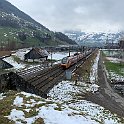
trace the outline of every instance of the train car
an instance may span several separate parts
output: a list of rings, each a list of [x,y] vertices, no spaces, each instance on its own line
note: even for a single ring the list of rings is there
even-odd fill
[[[79,53],[75,53],[75,54],[69,57],[64,57],[61,62],[61,67],[63,67],[65,69],[69,68],[71,66],[76,63],[83,58],[83,54]]]
[[[82,53],[78,53],[78,61],[82,59],[84,56]]]

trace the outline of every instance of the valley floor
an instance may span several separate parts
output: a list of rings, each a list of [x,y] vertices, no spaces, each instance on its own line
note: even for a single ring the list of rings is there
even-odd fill
[[[106,77],[106,75],[103,67],[103,63],[101,55],[99,51],[98,51],[88,59],[84,64],[80,66],[77,70],[72,76],[72,80],[64,80],[57,85],[50,91],[48,95],[49,97],[46,99],[40,97],[29,93],[13,91],[10,91],[6,93],[0,95],[0,124],[56,124],[123,124],[124,122],[124,102],[122,97],[121,97],[116,93],[114,91],[110,86]],[[80,79],[76,82],[76,78],[77,73],[80,77]]]

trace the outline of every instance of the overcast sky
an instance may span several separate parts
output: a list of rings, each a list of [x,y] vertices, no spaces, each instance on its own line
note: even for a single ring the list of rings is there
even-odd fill
[[[10,2],[18,8],[24,12],[29,15],[34,19],[45,26],[51,30],[56,31],[72,30],[91,31],[89,32],[105,31],[110,32],[123,30],[124,28],[124,0],[7,0]]]

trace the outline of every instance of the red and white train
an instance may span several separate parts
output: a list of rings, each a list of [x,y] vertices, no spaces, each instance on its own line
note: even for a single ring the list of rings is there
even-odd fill
[[[65,69],[69,68],[71,66],[76,63],[80,60],[83,59],[83,60],[87,59],[88,55],[89,55],[96,49],[90,49],[88,50],[83,53],[78,53],[80,52],[73,54],[75,55],[68,56],[63,58],[61,62],[61,67],[63,67]]]
[[[80,60],[83,59],[84,55],[81,53],[75,53],[74,55],[68,56],[63,58],[61,62],[61,67],[63,67],[65,69],[69,68],[70,66],[76,63]]]

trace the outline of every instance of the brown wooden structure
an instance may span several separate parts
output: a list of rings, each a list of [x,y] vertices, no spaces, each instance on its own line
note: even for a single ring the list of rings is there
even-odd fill
[[[48,55],[49,54],[45,49],[39,48],[32,48],[29,52],[24,55],[24,60],[33,59],[33,62],[35,58],[36,59],[46,58],[47,61]]]

